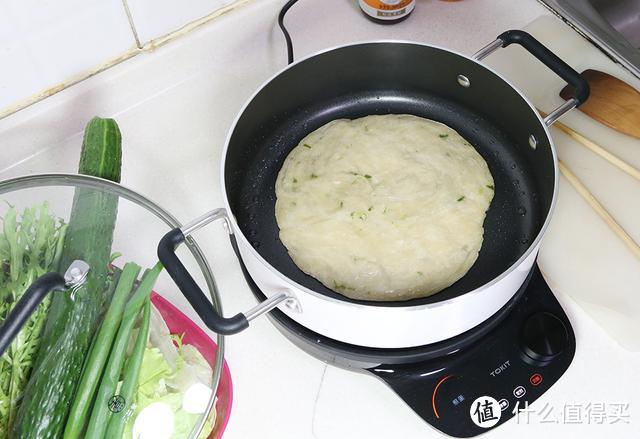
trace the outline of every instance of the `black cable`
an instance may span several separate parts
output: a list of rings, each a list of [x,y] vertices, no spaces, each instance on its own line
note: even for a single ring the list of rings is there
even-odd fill
[[[289,0],[282,8],[279,14],[278,19],[278,24],[285,38],[287,47],[288,63],[289,64],[293,63],[294,59],[293,48],[291,37],[289,33],[284,24],[284,18],[287,12],[298,0]]]

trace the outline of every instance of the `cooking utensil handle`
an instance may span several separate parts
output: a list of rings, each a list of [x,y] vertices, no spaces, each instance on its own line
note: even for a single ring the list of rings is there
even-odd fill
[[[5,320],[0,330],[0,356],[4,353],[20,330],[47,295],[52,291],[65,289],[65,278],[61,275],[57,273],[46,273],[38,278],[34,281],[16,304]]]
[[[158,246],[158,258],[183,294],[208,328],[219,334],[230,335],[240,332],[248,327],[251,320],[274,309],[281,303],[293,298],[285,292],[278,293],[270,297],[245,313],[239,313],[231,317],[224,317],[218,313],[175,253],[176,248],[185,241],[187,236],[208,224],[217,220],[227,220],[225,209],[216,209],[180,228],[173,229],[162,238]],[[231,229],[228,223],[230,234]]]
[[[588,99],[590,92],[589,83],[585,78],[541,43],[530,34],[521,30],[510,30],[499,35],[497,39],[474,54],[472,57],[479,61],[483,59],[496,50],[501,47],[506,47],[512,44],[517,44],[521,46],[574,88],[574,92],[572,97],[559,107],[552,111],[544,120],[545,124],[549,126],[567,112],[581,105]]]
[[[44,274],[36,279],[25,292],[13,308],[0,329],[0,357],[4,353],[20,330],[47,295],[51,292],[56,291],[62,291],[68,288],[71,288],[71,294],[75,293],[77,287],[81,286],[86,280],[90,268],[88,264],[81,260],[74,260],[63,275],[53,272]]]

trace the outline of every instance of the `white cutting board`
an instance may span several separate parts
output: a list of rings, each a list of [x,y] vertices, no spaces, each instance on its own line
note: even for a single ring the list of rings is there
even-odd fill
[[[554,292],[568,295],[587,311],[612,337],[628,350],[640,351],[640,262],[580,196],[565,178],[561,178],[558,202],[549,230],[545,236],[538,261],[546,279]],[[640,183],[585,148],[557,129],[551,129],[559,157],[578,177],[631,236],[640,243]],[[598,49],[556,17],[546,16],[536,20],[524,28],[580,73],[587,69],[595,69],[614,75],[640,90],[640,81],[610,59]],[[500,50],[486,59],[486,63],[502,73],[540,109],[548,113],[563,102],[558,93],[566,84],[517,45]],[[562,118],[562,122],[636,167],[640,169],[640,141],[615,131],[574,110]]]

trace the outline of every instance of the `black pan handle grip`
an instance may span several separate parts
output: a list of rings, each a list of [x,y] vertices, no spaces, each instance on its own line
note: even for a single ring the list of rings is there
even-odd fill
[[[516,44],[520,45],[540,61],[574,88],[574,98],[577,106],[583,104],[588,99],[590,92],[589,82],[575,70],[546,47],[530,34],[521,30],[509,30],[498,36],[498,40],[502,40],[502,47],[506,47],[512,44]]]
[[[16,304],[4,322],[0,330],[0,356],[4,353],[23,326],[38,306],[50,292],[65,289],[65,278],[61,275],[57,273],[46,273],[38,278],[34,281]]]
[[[186,237],[180,228],[176,228],[167,233],[160,241],[157,252],[158,258],[190,304],[200,317],[208,328],[219,334],[226,335],[231,335],[240,332],[249,326],[248,320],[244,314],[239,313],[232,317],[226,318],[220,315],[215,309],[191,275],[175,253],[176,248],[185,241]]]

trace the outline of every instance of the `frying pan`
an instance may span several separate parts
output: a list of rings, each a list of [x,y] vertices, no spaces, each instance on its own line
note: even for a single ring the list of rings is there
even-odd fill
[[[319,334],[348,344],[377,348],[401,348],[427,345],[454,337],[482,323],[504,306],[516,293],[531,270],[555,204],[558,174],[556,154],[548,127],[563,114],[584,102],[589,94],[588,84],[581,76],[530,35],[516,29],[504,33],[471,57],[427,44],[399,41],[364,42],[333,48],[292,63],[263,84],[241,110],[229,132],[221,161],[224,208],[216,209],[163,237],[158,248],[158,256],[194,309],[212,331],[231,335],[247,328],[252,319],[278,306],[292,320]],[[439,121],[455,129],[476,148],[487,162],[495,183],[495,195],[484,221],[484,242],[476,262],[464,277],[443,291],[429,297],[400,302],[373,302],[352,300],[338,294],[297,268],[280,241],[275,215],[275,180],[287,155],[305,135],[334,119],[362,117],[373,114],[411,114]],[[214,311],[206,297],[175,254],[175,249],[194,231],[215,220],[224,221],[237,242],[239,253],[250,275],[268,299],[247,312],[225,318]],[[575,95],[543,120],[529,100],[500,75],[479,62],[494,51],[514,43],[520,45],[575,88]]]

